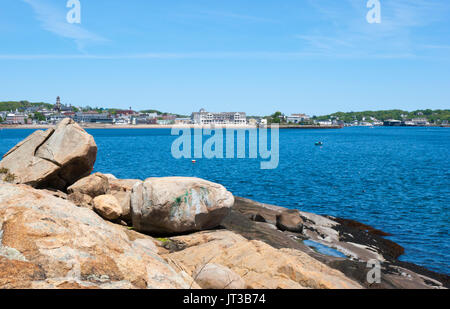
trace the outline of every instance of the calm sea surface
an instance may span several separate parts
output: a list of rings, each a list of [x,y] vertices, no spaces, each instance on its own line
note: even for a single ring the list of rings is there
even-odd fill
[[[259,159],[198,159],[196,164],[192,164],[190,159],[174,159],[171,154],[171,146],[176,137],[171,135],[169,129],[126,129],[110,130],[104,129],[88,130],[94,137],[99,148],[95,171],[114,174],[117,178],[140,178],[170,176],[193,176],[224,184],[233,194],[263,202],[320,214],[325,214],[357,220],[393,234],[391,239],[405,247],[406,253],[401,259],[425,266],[430,269],[448,274],[450,267],[450,128],[358,128],[354,127],[337,130],[280,130],[280,166],[274,170],[261,170]],[[0,130],[0,153],[4,153],[32,132],[32,130],[5,130]],[[315,141],[324,141],[324,147],[315,146]]]

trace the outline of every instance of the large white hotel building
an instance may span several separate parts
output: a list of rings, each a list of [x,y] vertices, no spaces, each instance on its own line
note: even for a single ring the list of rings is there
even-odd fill
[[[214,113],[208,112],[202,109],[198,112],[193,112],[191,118],[193,123],[201,125],[218,124],[225,124],[244,125],[247,123],[246,116],[246,112],[226,112]]]

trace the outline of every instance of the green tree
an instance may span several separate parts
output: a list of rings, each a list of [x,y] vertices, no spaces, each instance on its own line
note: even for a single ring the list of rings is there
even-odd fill
[[[43,114],[39,112],[35,112],[34,115],[35,116],[31,118],[38,121],[45,121],[46,119],[46,118]]]
[[[285,122],[284,117],[284,115],[279,111],[276,112],[270,116],[268,118],[269,123],[277,123],[279,124]]]

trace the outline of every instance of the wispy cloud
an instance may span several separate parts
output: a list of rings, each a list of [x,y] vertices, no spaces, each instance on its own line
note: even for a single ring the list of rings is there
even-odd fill
[[[37,18],[41,24],[43,29],[62,37],[71,39],[76,43],[77,47],[82,52],[88,43],[100,43],[108,41],[108,40],[96,34],[89,31],[77,24],[71,24],[67,22],[66,17],[67,12],[60,8],[55,7],[50,1],[46,0],[22,0],[31,6],[35,13]]]
[[[420,34],[420,28],[436,23],[444,22],[448,24],[447,18],[450,12],[450,3],[446,1],[428,0],[409,0],[381,1],[382,15],[382,24],[370,24],[366,22],[366,15],[369,9],[365,6],[367,1],[356,0],[336,1],[325,0],[321,1],[309,0],[309,5],[314,8],[321,18],[320,25],[295,37],[303,41],[302,51],[327,56],[346,54],[350,56],[382,57],[403,56],[410,58],[423,56],[420,51],[426,46],[446,46],[450,42],[434,42],[435,38]]]

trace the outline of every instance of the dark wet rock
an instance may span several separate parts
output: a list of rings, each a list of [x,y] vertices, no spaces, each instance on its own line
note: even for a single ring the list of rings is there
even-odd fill
[[[390,234],[374,228],[370,226],[350,219],[334,218],[335,221],[346,227],[358,229],[362,231],[365,231],[373,235],[383,236],[384,237],[389,236],[393,236]]]
[[[382,232],[367,225],[351,220],[337,218],[333,218],[333,220],[341,224],[336,226],[336,228],[339,233],[340,241],[363,244],[368,247],[377,248],[387,260],[394,260],[404,254],[404,248],[391,240],[383,238],[382,235],[390,235],[390,234]]]
[[[245,208],[246,202],[239,198],[236,198],[235,206],[228,217],[222,222],[221,226],[225,228],[241,235],[250,240],[259,240],[268,244],[277,249],[288,248],[298,249],[304,251],[309,248],[301,242],[295,240],[281,231],[269,227],[265,224],[262,224],[251,220],[245,215],[241,213],[242,209],[238,209],[242,204]]]
[[[303,229],[303,221],[298,211],[294,210],[286,210],[276,216],[276,226],[282,231],[288,231],[298,233],[302,233]]]

